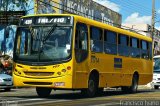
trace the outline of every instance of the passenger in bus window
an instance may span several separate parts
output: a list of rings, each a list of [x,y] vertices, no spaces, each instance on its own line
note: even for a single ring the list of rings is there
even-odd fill
[[[95,40],[90,40],[93,42],[91,46],[93,48],[91,50],[95,52],[100,52],[101,51],[100,48],[100,43],[99,42]]]
[[[90,43],[91,51],[93,51],[93,45],[94,47],[93,40],[90,40]]]
[[[87,50],[87,40],[86,36],[87,38],[85,31],[83,30],[81,30],[80,39],[82,47],[81,49],[83,50]]]

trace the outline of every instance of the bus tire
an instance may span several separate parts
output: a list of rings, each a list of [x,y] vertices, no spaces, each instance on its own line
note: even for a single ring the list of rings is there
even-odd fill
[[[121,88],[122,92],[127,93],[129,88],[130,87],[122,86]]]
[[[38,87],[36,87],[36,91],[39,97],[40,97],[44,98],[49,96],[52,90],[51,88]]]
[[[134,74],[132,80],[132,84],[129,89],[129,92],[132,93],[136,93],[138,88],[138,75]]]
[[[11,88],[5,88],[5,91],[11,91]]]
[[[104,92],[104,88],[98,88],[97,95],[102,95]]]
[[[98,88],[98,83],[96,79],[93,74],[89,77],[88,84],[88,88],[86,89],[81,90],[81,93],[86,96],[89,97],[94,97],[96,95]]]
[[[137,92],[138,84],[138,75],[134,74],[132,80],[132,85],[128,87],[125,86],[121,87],[122,91],[126,93],[136,93]]]

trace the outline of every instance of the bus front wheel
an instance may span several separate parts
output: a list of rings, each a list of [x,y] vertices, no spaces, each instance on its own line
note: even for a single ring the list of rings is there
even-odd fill
[[[52,90],[51,88],[38,87],[36,87],[36,91],[39,97],[43,97],[41,98],[48,97],[49,96]]]
[[[98,89],[98,84],[96,78],[95,79],[94,75],[91,75],[88,82],[88,88],[86,89],[81,90],[81,93],[86,96],[89,97],[94,97],[95,96]]]

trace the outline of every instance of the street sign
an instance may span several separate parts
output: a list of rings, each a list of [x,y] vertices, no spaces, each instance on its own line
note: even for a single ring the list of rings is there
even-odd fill
[[[18,25],[20,17],[24,16],[25,15],[25,11],[10,11],[4,12],[6,11],[0,11],[0,25],[10,25],[8,24],[13,25]]]

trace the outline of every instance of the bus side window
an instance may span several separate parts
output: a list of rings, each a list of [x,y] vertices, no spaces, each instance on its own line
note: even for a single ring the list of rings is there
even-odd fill
[[[149,56],[151,61],[153,57],[153,54],[152,51],[153,53],[152,48],[152,43],[149,43]]]
[[[129,37],[125,35],[119,34],[118,37],[118,51],[119,55],[124,56],[129,56]]]
[[[103,31],[99,28],[91,26],[90,30],[91,38],[91,51],[96,52],[103,52],[103,38],[102,35],[103,37],[102,33]]]
[[[140,58],[140,52],[139,43],[139,39],[131,37],[130,40],[130,55],[131,57]]]
[[[77,62],[81,62],[85,60],[87,58],[88,54],[88,31],[86,30],[88,30],[86,25],[81,23],[77,23],[76,27],[75,42],[75,57]]]
[[[110,31],[105,31],[104,34],[104,52],[108,54],[117,54],[117,33]]]
[[[141,43],[141,57],[145,59],[149,59],[149,46],[147,41],[142,40]]]

